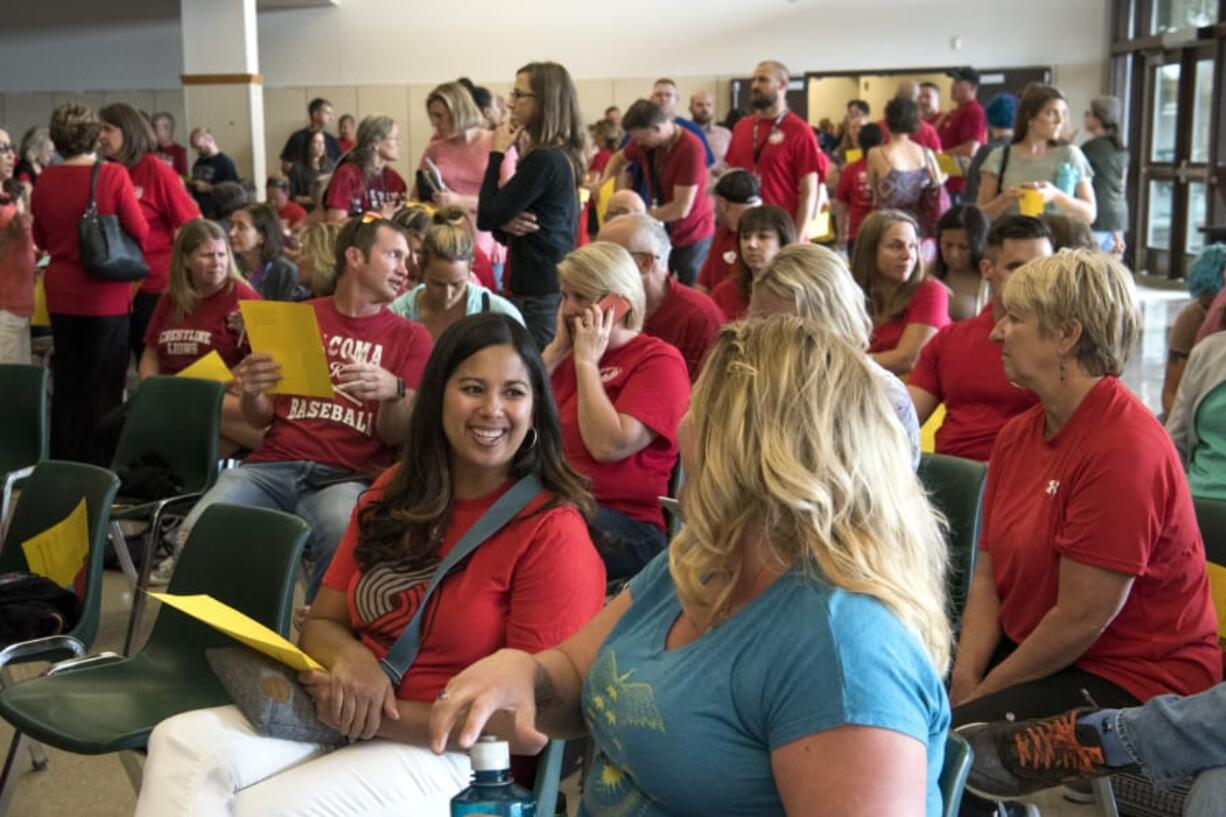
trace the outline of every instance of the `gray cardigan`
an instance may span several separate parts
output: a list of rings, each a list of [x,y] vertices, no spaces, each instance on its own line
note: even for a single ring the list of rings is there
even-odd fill
[[[1171,436],[1183,462],[1187,465],[1198,444],[1195,421],[1197,411],[1202,400],[1215,388],[1226,380],[1226,331],[1219,331],[1207,337],[1193,347],[1177,391],[1175,401],[1166,422],[1166,429]]]

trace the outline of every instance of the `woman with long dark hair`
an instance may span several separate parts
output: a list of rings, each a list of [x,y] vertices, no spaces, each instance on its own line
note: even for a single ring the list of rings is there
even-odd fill
[[[322,720],[356,742],[329,753],[323,745],[258,737],[234,705],[175,716],[153,730],[137,815],[162,817],[209,813],[377,815],[387,814],[448,815],[450,798],[468,784],[469,762],[462,752],[435,756],[426,747],[430,706],[449,680],[471,663],[505,646],[535,652],[557,645],[574,633],[603,606],[605,572],[586,530],[595,506],[584,481],[565,463],[559,421],[545,368],[527,331],[503,315],[485,314],[463,318],[440,336],[424,372],[400,464],[385,472],[362,498],[310,611],[299,643],[326,668],[302,677]],[[420,653],[396,689],[378,665],[414,614],[437,563],[496,500],[526,475],[536,475],[545,489],[440,584],[423,618]],[[491,731],[511,737],[509,718]],[[526,755],[538,748],[514,742]]]
[[[312,192],[312,187],[318,179],[332,172],[336,163],[327,154],[326,134],[322,131],[317,131],[308,138],[303,140],[303,153],[293,165],[288,175],[291,199],[309,212],[316,208]]]
[[[987,285],[980,271],[980,262],[984,255],[989,221],[975,205],[958,205],[947,211],[938,221],[936,230],[937,254],[929,269],[930,276],[944,283],[950,292],[949,307],[950,319],[956,321],[968,319],[977,316],[987,302]]]
[[[170,261],[175,234],[182,225],[201,216],[199,206],[188,192],[176,172],[157,155],[157,144],[151,125],[138,110],[124,103],[113,103],[100,109],[98,116],[101,122],[99,148],[103,157],[123,165],[127,170],[149,229],[143,248],[149,272],[132,301],[129,339],[131,351],[139,362],[143,351],[145,330],[158,300],[168,283]]]
[[[726,278],[714,287],[711,296],[728,321],[741,319],[748,311],[752,286],[755,279],[783,247],[795,243],[796,237],[793,217],[781,208],[771,205],[760,205],[746,210],[737,221],[738,245],[738,270],[734,276]]]
[[[398,126],[391,117],[379,114],[364,117],[358,129],[356,147],[344,156],[333,172],[324,195],[323,204],[328,221],[338,221],[370,211],[378,211],[389,219],[406,197],[407,186],[403,178],[389,165],[399,159],[400,144]]]
[[[579,209],[578,189],[585,176],[586,134],[574,84],[564,66],[549,62],[528,63],[517,72],[511,97],[511,116],[495,130],[477,209],[477,229],[492,231],[495,237],[508,245],[509,276],[504,289],[525,318],[525,325],[542,350],[553,338],[560,296],[556,266],[574,247]],[[515,175],[500,187],[502,165],[511,146],[518,146],[520,156]]]
[[[236,263],[249,283],[264,299],[286,301],[306,299],[308,292],[298,284],[299,268],[285,256],[282,226],[275,210],[268,204],[250,204],[231,213],[228,233]]]

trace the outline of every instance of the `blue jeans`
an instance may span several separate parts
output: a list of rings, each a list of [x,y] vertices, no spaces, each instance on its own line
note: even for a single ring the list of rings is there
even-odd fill
[[[679,282],[687,286],[693,286],[702,267],[713,240],[713,236],[708,236],[693,243],[682,246],[673,246],[668,261],[669,270],[676,275]]]
[[[1146,775],[1158,786],[1167,786],[1189,776],[1199,774],[1185,808],[1185,815],[1220,815],[1226,812],[1226,683],[1221,683],[1199,694],[1187,696],[1168,695],[1156,696],[1140,707],[1120,709],[1115,716],[1115,725],[1121,741]]]
[[[598,506],[592,526],[597,537],[597,549],[606,565],[607,578],[611,580],[633,577],[668,545],[664,532],[654,524],[640,521],[604,506]]]
[[[312,601],[320,588],[323,577],[346,528],[358,498],[367,487],[367,482],[352,480],[319,487],[319,483],[347,475],[351,472],[306,461],[289,461],[245,464],[222,472],[215,484],[189,513],[179,531],[179,543],[185,542],[191,529],[206,507],[215,502],[274,509],[297,515],[310,525],[311,531],[307,544],[306,555],[313,567],[305,600]]]

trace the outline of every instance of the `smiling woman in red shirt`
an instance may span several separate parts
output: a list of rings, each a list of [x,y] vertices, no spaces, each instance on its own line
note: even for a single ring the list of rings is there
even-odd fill
[[[685,361],[674,346],[641,332],[645,313],[645,295],[637,266],[625,248],[607,241],[596,241],[569,254],[556,268],[562,296],[553,340],[543,353],[561,416],[564,448],[569,464],[590,479],[598,506],[593,526],[600,534],[609,578],[631,577],[666,546],[665,523],[658,497],[667,495],[669,480],[677,460],[676,432],[690,397],[690,380]]]
[[[91,110],[77,103],[64,103],[51,114],[51,136],[65,161],[44,171],[31,197],[34,242],[51,255],[51,263],[43,274],[55,348],[52,369],[55,392],[52,404],[51,457],[109,465],[93,434],[103,416],[121,403],[129,352],[129,283],[101,281],[89,275],[80,264],[79,224],[89,200],[93,167],[98,161],[95,153],[101,125]],[[124,232],[143,245],[149,228],[128,174],[118,165],[104,163],[98,170],[96,204],[100,215],[117,215]]]
[[[102,156],[126,168],[149,229],[143,251],[151,273],[141,283],[132,304],[129,338],[132,352],[139,362],[143,351],[145,330],[156,303],[167,284],[171,252],[175,234],[182,225],[201,215],[198,205],[186,189],[180,176],[157,155],[158,146],[150,124],[138,110],[124,103],[114,103],[100,109],[101,132],[99,146]]]

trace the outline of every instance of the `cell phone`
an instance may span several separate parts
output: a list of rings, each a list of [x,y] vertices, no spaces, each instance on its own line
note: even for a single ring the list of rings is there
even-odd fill
[[[631,306],[628,300],[618,295],[610,293],[600,300],[597,305],[602,313],[609,309],[613,309],[614,323],[618,323],[630,309]]]

